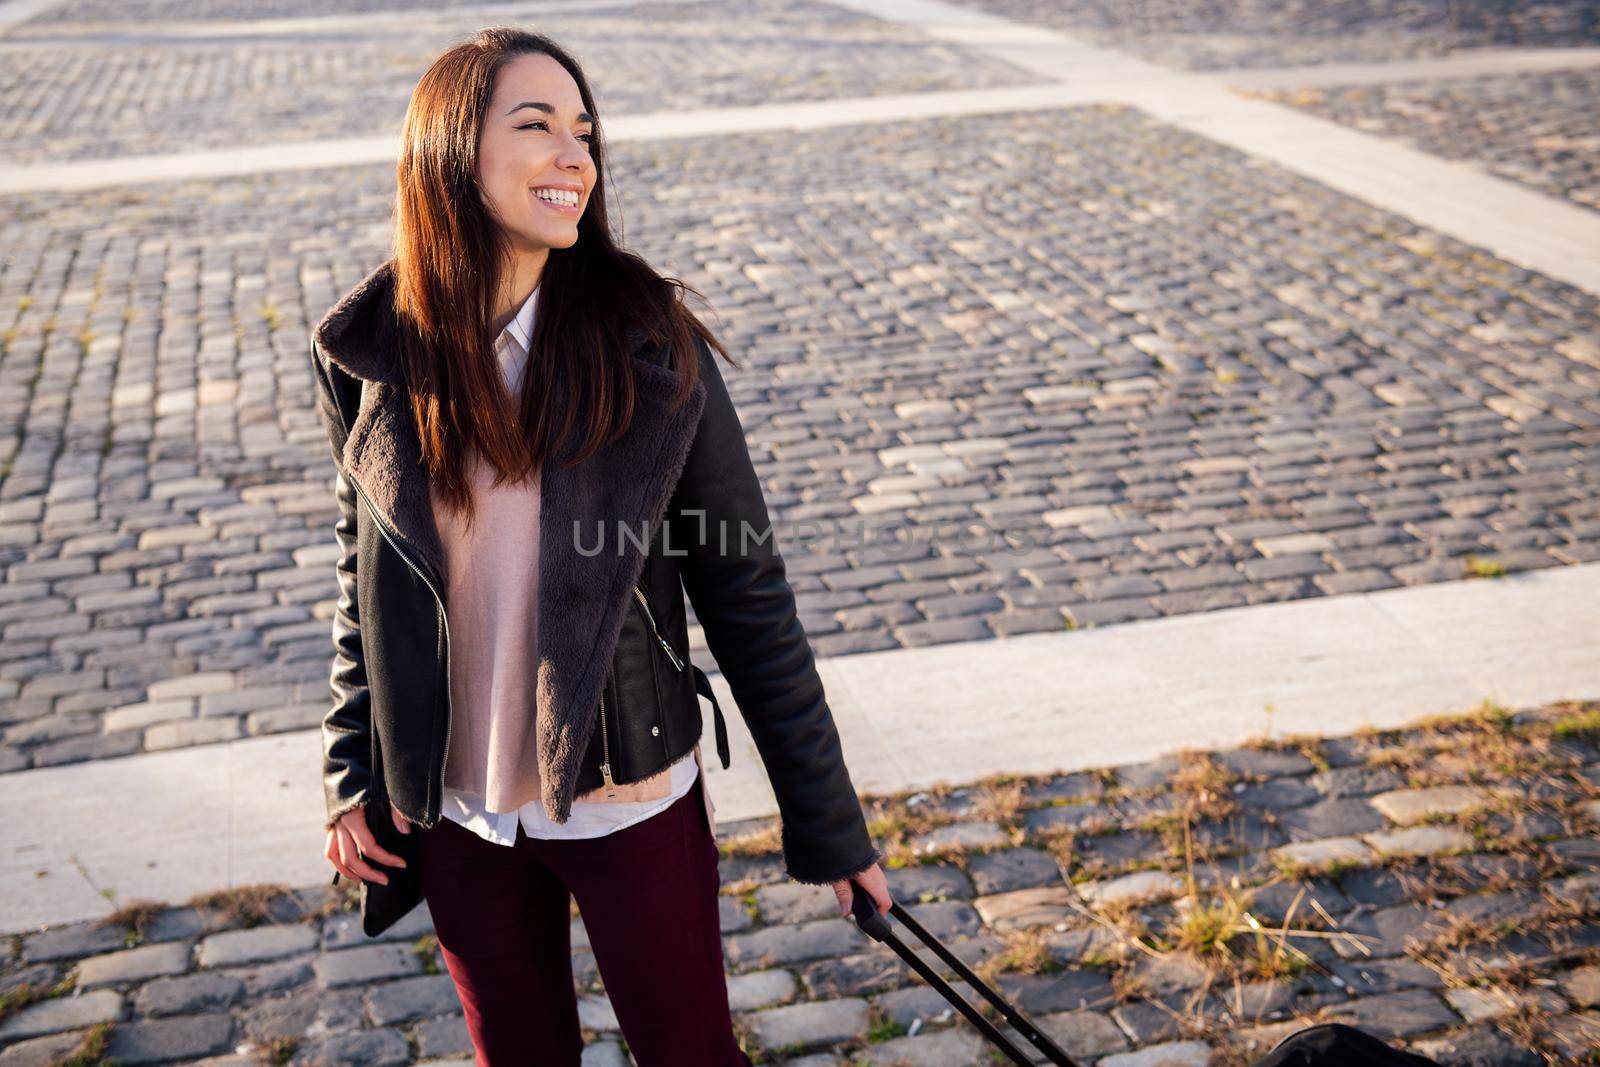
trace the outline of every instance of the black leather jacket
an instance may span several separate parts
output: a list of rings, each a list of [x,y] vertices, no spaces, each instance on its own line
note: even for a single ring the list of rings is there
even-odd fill
[[[782,847],[788,874],[802,883],[823,884],[856,874],[878,861],[775,539],[758,539],[772,527],[740,422],[710,348],[701,342],[695,402],[675,412],[660,400],[679,379],[667,366],[664,346],[640,346],[632,356],[643,400],[631,437],[561,476],[549,465],[542,484],[539,708],[558,723],[539,759],[556,784],[545,791],[546,811],[564,820],[572,795],[602,786],[648,778],[691,750],[703,734],[699,692],[711,696],[703,674],[689,662],[685,591],[765,765],[779,805]],[[394,357],[383,267],[337,305],[312,334],[311,354],[318,405],[336,464],[338,594],[333,623],[332,706],[323,723],[327,825],[380,791],[411,822],[428,828],[438,821],[449,725],[448,628],[443,601],[443,561],[420,467],[420,445],[404,413],[404,385]],[[582,544],[593,545],[597,520],[639,519],[619,558],[608,549],[589,558],[571,544],[566,520],[580,524]],[[716,747],[725,768],[730,760],[719,708]],[[650,528],[647,547],[629,543]]]

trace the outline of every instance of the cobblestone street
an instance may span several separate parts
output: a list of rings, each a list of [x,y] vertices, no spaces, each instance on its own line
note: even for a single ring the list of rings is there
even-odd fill
[[[1600,704],[1511,711],[1492,707],[1463,718],[1340,739],[1301,738],[1040,779],[998,778],[965,787],[869,800],[874,835],[889,856],[892,896],[1075,1057],[1105,1066],[1239,1064],[1310,1020],[1346,1020],[1453,1064],[1578,1062],[1600,1042],[1600,895]],[[88,1047],[130,1064],[163,1061],[402,1064],[472,1052],[424,904],[374,942],[360,932],[351,889],[258,886],[171,905],[129,903],[112,917],[11,938],[3,979],[16,1013],[0,1027],[0,1064],[44,1063]],[[966,1065],[1004,1062],[889,950],[837,915],[831,890],[786,881],[773,822],[723,826],[721,919],[735,1016],[757,1062],[823,1065]],[[577,913],[571,937],[589,1065],[626,1063]]]
[[[1014,638],[1600,563],[1600,303],[1595,290],[1462,235],[1345,191],[1338,180],[1262,158],[1117,96],[1062,106],[967,106],[985,93],[1058,84],[1006,50],[1024,31],[1053,30],[1185,76],[1272,75],[1229,92],[1344,134],[1355,130],[1543,198],[1555,241],[1600,212],[1600,5],[1581,2],[1140,5],[1032,0],[665,0],[425,5],[404,0],[33,0],[0,10],[0,180],[0,287],[0,776],[317,729],[327,709],[336,513],[326,434],[313,407],[307,334],[325,310],[388,254],[395,169],[355,143],[396,133],[415,79],[440,50],[480,26],[507,23],[545,31],[576,51],[594,82],[603,120],[696,111],[704,133],[621,137],[608,146],[612,194],[633,250],[706,294],[708,323],[745,368],[726,372],[775,519],[808,637],[822,660],[931,646],[975,651]],[[1004,776],[868,799],[895,897],[990,975],[1078,1058],[1107,1067],[1242,1063],[1306,1019],[1343,1017],[1450,1064],[1583,1063],[1600,1038],[1600,688],[1399,731],[1338,732],[1050,777]],[[0,1067],[61,1063],[466,1063],[472,1051],[423,906],[374,944],[361,934],[346,891],[266,884],[190,901],[109,901],[115,915],[0,937]],[[940,1066],[1003,1062],[892,954],[836,916],[829,891],[785,881],[774,819],[721,825],[724,937],[737,1022],[757,1063]],[[950,113],[750,129],[762,109],[898,97],[948,100]],[[630,1063],[588,953],[578,949],[589,1066]],[[184,155],[306,142],[327,150],[301,167],[196,174]],[[1015,550],[936,537],[972,524],[1011,536]],[[118,167],[169,155],[162,180],[122,181]],[[61,164],[101,171],[97,180],[52,184]],[[901,538],[858,546],[851,532],[893,527]],[[1449,69],[1485,54],[1505,71]],[[959,12],[997,19],[963,34]],[[715,668],[696,626],[695,661]]]

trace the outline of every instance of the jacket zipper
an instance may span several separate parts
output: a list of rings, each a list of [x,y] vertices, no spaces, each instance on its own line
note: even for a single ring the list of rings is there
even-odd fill
[[[437,611],[445,632],[445,678],[446,730],[440,767],[441,778],[448,757],[453,713],[450,682],[450,665],[451,659],[448,617],[442,598],[434,584],[399,545],[397,538],[391,535],[384,520],[356,481],[345,476],[367,507],[382,535],[406,564],[426,585],[435,599]]]
[[[603,758],[600,768],[606,789],[608,798],[615,795],[615,784],[612,774],[609,756],[609,739],[606,725],[604,695],[604,684],[603,682],[600,697],[599,712],[603,746]]]
[[[684,668],[683,663],[658,629],[645,597],[640,587],[636,584],[633,589],[634,594],[641,606],[657,641],[669,658],[677,671],[682,672]]]

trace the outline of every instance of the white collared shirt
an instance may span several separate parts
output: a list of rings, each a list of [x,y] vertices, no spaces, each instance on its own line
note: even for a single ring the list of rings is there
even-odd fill
[[[620,830],[662,811],[686,793],[695,782],[700,769],[696,747],[671,765],[670,793],[662,799],[633,802],[626,801],[574,802],[566,823],[557,823],[546,815],[538,798],[513,811],[489,812],[481,795],[447,787],[443,788],[441,814],[488,841],[509,846],[514,845],[519,821],[528,837],[551,839],[594,838]],[[518,391],[530,348],[538,286],[497,338],[494,347],[508,388]],[[709,792],[703,789],[708,818],[713,819]],[[528,693],[528,711],[533,714],[533,694]]]

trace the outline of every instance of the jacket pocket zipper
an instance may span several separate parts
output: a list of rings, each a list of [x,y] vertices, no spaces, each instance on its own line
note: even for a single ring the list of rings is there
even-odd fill
[[[365,504],[381,534],[408,567],[421,579],[435,599],[438,615],[445,634],[445,689],[446,729],[440,768],[441,778],[448,756],[451,731],[452,707],[449,678],[451,654],[447,613],[442,599],[433,583],[400,547],[396,538],[390,534],[386,524],[375,507],[354,479],[346,478]],[[432,781],[428,786],[432,793]]]
[[[676,670],[680,672],[684,671],[684,664],[658,629],[645,597],[639,586],[635,585],[633,589],[634,596],[638,600],[657,642],[666,653]]]
[[[612,773],[609,755],[609,739],[605,715],[604,686],[603,682],[600,697],[599,710],[603,749],[603,757],[600,767],[608,797],[615,796],[615,784]]]

